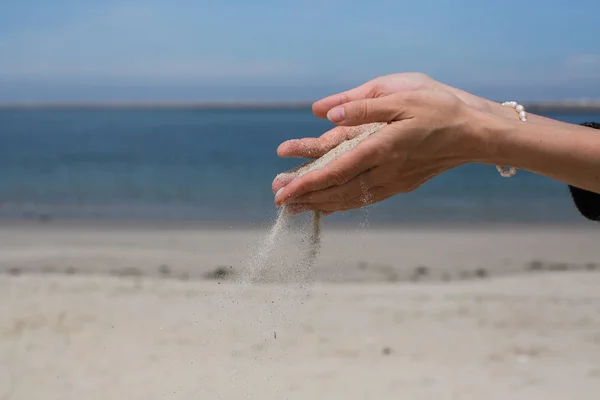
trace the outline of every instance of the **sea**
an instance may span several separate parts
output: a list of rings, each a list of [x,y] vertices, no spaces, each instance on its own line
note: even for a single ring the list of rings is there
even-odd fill
[[[30,220],[44,222],[64,220],[172,221],[214,226],[263,226],[276,216],[271,185],[274,176],[306,160],[279,158],[276,153],[277,146],[287,139],[318,136],[332,127],[328,121],[318,119],[307,109],[25,109],[2,109],[0,113],[0,220]],[[365,209],[335,214],[327,218],[330,223],[353,224],[367,215],[370,225],[506,223],[574,223],[583,221],[574,206],[567,185],[522,170],[512,179],[501,178],[493,166],[473,164],[459,167],[433,179],[414,192],[401,194]],[[546,114],[546,116],[568,122],[600,121],[600,114]]]

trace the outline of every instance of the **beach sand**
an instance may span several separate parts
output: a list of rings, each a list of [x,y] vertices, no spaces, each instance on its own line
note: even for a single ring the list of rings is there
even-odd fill
[[[321,254],[315,275],[287,285],[276,273],[262,285],[242,286],[234,283],[253,248],[264,236],[265,230],[148,224],[71,223],[0,224],[0,400],[33,399],[438,399],[600,399],[600,232],[595,225],[564,227],[413,227],[378,229],[336,229],[325,226]]]

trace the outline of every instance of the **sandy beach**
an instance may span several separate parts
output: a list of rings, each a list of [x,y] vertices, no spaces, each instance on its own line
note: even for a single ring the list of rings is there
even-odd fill
[[[244,274],[245,261],[266,233],[261,230],[149,224],[48,223],[44,224],[0,224],[0,400],[43,399],[439,399],[596,399],[600,397],[600,235],[596,225],[512,227],[413,227],[378,229],[324,229],[323,249],[314,275],[286,269],[265,275],[264,284],[240,285],[235,282]]]

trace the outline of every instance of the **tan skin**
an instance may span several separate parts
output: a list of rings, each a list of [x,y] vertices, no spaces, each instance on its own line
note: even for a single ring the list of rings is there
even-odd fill
[[[600,135],[592,129],[531,115],[526,123],[519,121],[515,110],[442,84],[422,74],[398,74],[379,78],[355,89],[320,100],[313,105],[313,111],[317,117],[326,117],[338,126],[319,138],[308,138],[282,143],[278,150],[279,156],[317,158],[350,136],[348,127],[375,122],[388,122],[387,126],[320,170],[312,172],[290,182],[274,180],[273,191],[284,188],[275,198],[276,205],[289,204],[294,212],[319,210],[327,214],[361,207],[367,204],[378,202],[397,194],[414,190],[430,179],[456,166],[473,162],[495,165],[509,165],[544,175],[562,182],[600,193]]]

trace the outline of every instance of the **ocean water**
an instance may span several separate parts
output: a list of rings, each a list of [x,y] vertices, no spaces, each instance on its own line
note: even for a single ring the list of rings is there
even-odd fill
[[[278,144],[287,139],[320,135],[332,126],[326,121],[317,119],[307,110],[33,110],[0,110],[0,219],[34,219],[38,220],[85,219],[176,220],[225,225],[259,225],[271,221],[276,214],[270,184],[276,174],[293,167],[304,160],[277,158],[276,151]],[[414,192],[398,196],[368,208],[371,224],[425,223],[528,222],[555,223],[582,221],[572,204],[567,186],[521,170],[513,179],[500,178],[493,166],[467,165],[441,175]],[[553,118],[575,123],[600,119],[600,115],[547,115]],[[337,222],[351,222],[362,216],[360,211],[335,214],[329,220]]]

